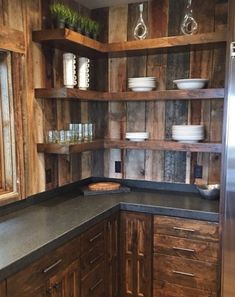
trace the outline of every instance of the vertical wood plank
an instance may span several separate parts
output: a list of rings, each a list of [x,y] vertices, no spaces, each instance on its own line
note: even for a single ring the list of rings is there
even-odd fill
[[[109,42],[127,41],[127,29],[128,7],[127,5],[121,5],[119,6],[111,7],[109,10]],[[107,138],[113,138],[122,139],[125,128],[124,129],[125,117],[125,103],[117,102],[110,102],[109,105],[108,117],[109,125],[107,133]],[[109,60],[109,92],[120,91],[126,91],[126,57],[121,58],[115,57],[110,55]],[[115,173],[114,167],[115,161],[122,161],[122,157],[121,150],[117,149],[113,149],[105,152],[105,176],[113,177],[118,178],[122,178],[122,173]]]
[[[167,36],[168,26],[168,0],[163,0],[159,1],[155,0],[149,3],[149,29],[151,38],[154,38]],[[146,102],[146,129],[150,134],[151,139],[163,140],[165,136],[165,102],[158,101],[154,102]],[[147,76],[153,76],[157,77],[157,90],[166,90],[166,74],[167,54],[159,54],[153,55],[148,55],[147,60]],[[152,151],[146,151],[145,168],[145,179],[159,181],[163,181],[164,175],[164,152]],[[157,17],[161,14],[161,18]]]

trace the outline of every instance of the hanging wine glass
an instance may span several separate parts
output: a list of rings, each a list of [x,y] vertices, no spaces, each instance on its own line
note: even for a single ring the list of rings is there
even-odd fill
[[[136,26],[134,30],[134,38],[137,39],[145,39],[147,36],[148,32],[147,27],[143,19],[143,4],[140,4],[139,7],[139,16]]]
[[[188,0],[187,7],[186,5],[185,15],[182,21],[180,28],[181,28],[181,32],[186,35],[191,35],[197,33],[198,27],[198,25],[193,16],[192,4],[192,0]]]

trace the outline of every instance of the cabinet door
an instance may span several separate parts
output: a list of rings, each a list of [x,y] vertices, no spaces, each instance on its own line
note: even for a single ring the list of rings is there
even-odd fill
[[[106,235],[106,289],[107,291],[106,296],[109,297],[117,297],[119,292],[118,293],[119,285],[118,287],[119,282],[118,277],[118,261],[119,255],[118,250],[119,242],[118,237],[119,239],[119,217],[118,213],[107,220],[107,223],[106,228],[107,226]]]
[[[59,272],[48,280],[47,291],[48,296],[53,297],[80,297],[80,279],[79,266],[79,262],[80,261],[76,260],[65,269],[64,270]]]
[[[121,276],[122,296],[151,297],[152,279],[152,217],[153,216],[139,213],[121,213],[121,230],[120,228],[121,236]]]
[[[4,281],[0,283],[0,297],[6,297],[6,282]]]

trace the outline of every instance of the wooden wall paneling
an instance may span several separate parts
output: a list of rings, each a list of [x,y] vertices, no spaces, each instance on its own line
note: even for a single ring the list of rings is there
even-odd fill
[[[109,10],[109,43],[114,42],[123,41],[127,41],[127,29],[128,9],[128,5],[122,5],[118,6],[112,7]],[[109,74],[108,83],[110,92],[121,91],[126,91],[126,57],[117,57],[110,55],[108,63]],[[119,102],[109,102],[108,118],[108,122],[109,122],[107,134],[107,138],[111,138],[122,139],[124,134],[125,128],[125,103]],[[115,161],[121,161],[123,162],[121,150],[117,149],[105,150],[105,176],[116,178],[121,178],[123,177],[122,173],[115,173]]]
[[[190,54],[190,77],[201,77],[210,78],[211,74],[212,60],[212,49],[193,49]],[[199,33],[213,32],[214,28],[214,0],[205,2],[201,1],[198,4],[194,3],[194,8],[195,17],[199,25]],[[200,100],[196,101],[190,101],[190,120],[191,124],[204,124],[202,116],[202,109],[206,109],[205,115],[210,114],[210,102],[207,102]],[[193,169],[196,164],[200,162],[203,167],[208,167],[207,161],[206,162],[205,156],[206,155],[202,156],[202,153],[198,153],[198,158],[196,154],[193,154],[191,158],[191,168],[192,166],[191,174],[193,173]],[[194,182],[198,183],[202,182],[201,178],[200,180],[194,179],[193,175],[191,175],[190,179],[192,183]],[[202,171],[204,172],[204,176],[207,180],[205,173],[207,172],[206,168]],[[209,127],[207,126],[206,130],[208,131]],[[205,162],[207,163],[202,164],[201,162]],[[209,122],[207,118],[206,122]]]
[[[16,154],[17,164],[17,173],[18,181],[17,185],[19,194],[19,196],[22,200],[26,195],[25,182],[25,165],[24,142],[24,108],[23,104],[26,86],[25,78],[24,74],[25,64],[25,59],[23,55],[15,53],[13,53],[11,58],[12,62],[12,67],[13,73],[12,71],[13,93],[14,110],[15,132]]]
[[[149,3],[149,23],[149,30],[151,38],[154,38],[167,36],[168,24],[168,0],[162,0],[160,1],[154,0]],[[154,102],[146,102],[146,131],[150,132],[151,139],[164,140],[165,134],[165,102],[158,101]],[[157,53],[159,54],[148,55],[147,60],[147,76],[153,76],[157,77],[157,90],[162,90],[166,89],[166,73],[167,55],[163,53]],[[163,181],[164,177],[164,152],[154,151],[146,150],[145,169],[145,179],[159,181]]]
[[[214,48],[213,53],[213,61],[211,79],[211,83],[213,86],[224,87],[225,81],[225,65],[226,47],[224,46]],[[210,135],[210,142],[222,142],[223,111],[223,101],[219,102],[216,100],[211,100],[211,112]],[[210,154],[209,158],[209,162],[208,183],[220,183],[221,161],[221,154]],[[226,28],[227,20],[227,2],[215,1],[215,31],[221,30]]]
[[[41,69],[41,60],[39,48],[33,44],[31,35],[32,31],[40,29],[41,25],[41,16],[40,12],[41,10],[40,1],[27,1],[26,4],[23,0],[22,4],[23,16],[17,16],[22,18],[24,22],[24,29],[27,48],[25,59],[25,78],[27,82],[26,87],[26,95],[24,98],[25,113],[24,117],[25,121],[24,123],[25,127],[25,168],[26,190],[26,196],[31,195],[42,191],[45,189],[44,174],[42,171],[41,160],[38,156],[36,144],[37,140],[37,136],[41,134],[42,127],[38,124],[43,122],[40,118],[41,113],[40,107],[34,98],[34,91],[35,83],[38,87],[41,83],[42,78]],[[37,65],[37,69],[35,69],[35,65]],[[36,113],[38,117],[34,117]],[[17,22],[16,25],[20,25]]]
[[[175,87],[173,83],[173,79],[187,78],[189,74],[188,70],[189,66],[189,52],[185,47],[182,51],[177,49],[172,51],[168,53],[167,60],[167,67],[166,78],[167,76],[166,87],[167,89],[171,89]],[[186,176],[186,153],[182,152],[171,152],[167,151],[169,152],[165,152],[165,165],[164,180],[170,182],[185,182]],[[188,106],[186,101],[166,101],[165,124],[165,139],[171,139],[171,135],[172,125],[177,124],[187,124]],[[169,0],[169,11],[168,34],[169,36],[176,35],[180,35],[180,23],[184,15],[185,1],[177,1]]]
[[[0,286],[0,297],[6,297],[7,296],[6,293],[6,281],[1,281]]]
[[[126,132],[142,132],[146,131],[146,113],[145,102],[127,102],[126,107]],[[145,150],[133,150],[127,149],[125,157],[125,178],[136,179],[145,179]],[[146,76],[146,72],[147,56],[143,55],[139,56],[131,56],[127,58],[127,77],[137,77]],[[137,20],[139,16],[139,4],[128,4],[128,15],[127,32],[128,40],[134,40],[133,32],[136,25]],[[144,19],[148,24],[148,3],[144,3],[144,8],[143,15]]]
[[[5,21],[4,19],[5,25],[6,25],[13,29],[16,29],[22,31],[24,30],[23,17],[22,19],[23,13],[23,3],[24,1],[11,0],[11,1],[6,0],[2,0],[4,3],[3,8],[4,6],[4,15]],[[37,12],[39,13],[39,9]]]

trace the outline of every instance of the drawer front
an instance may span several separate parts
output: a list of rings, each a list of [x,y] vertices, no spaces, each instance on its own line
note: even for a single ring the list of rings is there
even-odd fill
[[[213,292],[200,290],[196,289],[177,285],[166,282],[161,282],[155,281],[153,285],[153,297],[217,297],[217,293]]]
[[[154,234],[165,234],[174,236],[194,239],[198,239],[212,241],[219,241],[219,227],[218,223],[202,221],[172,217],[162,216],[154,216]]]
[[[217,291],[219,282],[218,269],[217,265],[211,263],[192,260],[158,254],[154,254],[154,281],[165,281],[174,284],[202,290],[215,292]]]
[[[81,284],[81,297],[104,297],[105,295],[105,288],[104,271],[105,265],[104,267],[104,262],[103,262],[99,265],[93,270],[84,278],[82,279]]]
[[[219,252],[219,243],[215,242],[203,241],[183,238],[160,234],[154,234],[154,252],[172,256],[176,256],[191,259],[214,263],[218,262]]]
[[[7,279],[8,295],[12,297],[20,297],[29,296],[32,291],[35,291],[43,285],[47,279],[70,264],[75,259],[79,258],[80,252],[80,238],[78,237],[66,244],[49,253],[33,263],[26,268],[20,271]]]
[[[96,245],[102,243],[100,242],[104,242],[105,234],[105,226],[104,221],[94,226],[85,232],[81,235],[81,253],[84,253],[90,250]]]
[[[81,257],[81,276],[83,277],[90,271],[96,267],[94,266],[96,266],[103,261],[104,261],[104,245],[101,241],[101,243],[95,246],[86,253],[84,253]]]

